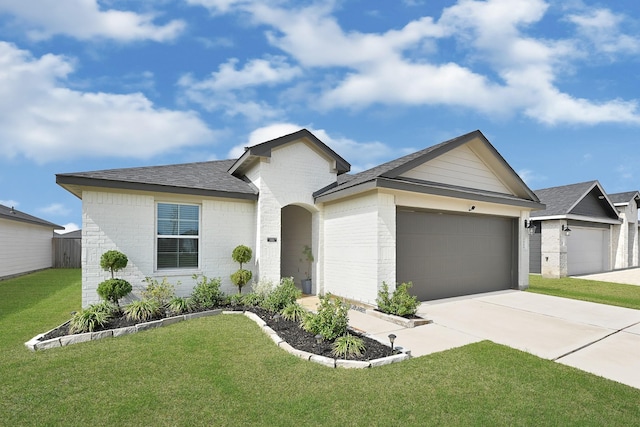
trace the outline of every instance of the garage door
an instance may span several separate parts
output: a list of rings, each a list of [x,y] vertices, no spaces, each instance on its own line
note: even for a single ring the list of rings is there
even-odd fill
[[[580,227],[570,224],[571,232],[570,236],[566,237],[568,273],[570,275],[574,275],[594,273],[609,271],[609,230],[607,229]]]
[[[396,275],[398,282],[414,282],[411,292],[423,301],[512,288],[516,271],[514,236],[515,220],[508,218],[478,215],[469,215],[435,212],[412,211],[399,208],[397,214],[397,244]]]

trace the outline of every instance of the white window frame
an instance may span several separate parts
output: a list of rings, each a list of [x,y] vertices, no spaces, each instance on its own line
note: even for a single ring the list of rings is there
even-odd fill
[[[164,273],[173,271],[182,273],[194,271],[199,271],[201,264],[201,252],[202,248],[201,241],[202,217],[202,205],[195,203],[176,202],[170,201],[156,201],[154,208],[155,226],[154,253],[154,257],[155,271]],[[158,233],[158,227],[159,223],[158,214],[158,207],[163,204],[167,205],[186,206],[194,206],[198,208],[198,235],[162,235]],[[197,266],[183,267],[158,267],[158,251],[159,249],[158,240],[162,238],[177,239],[196,239],[198,243],[198,249]]]

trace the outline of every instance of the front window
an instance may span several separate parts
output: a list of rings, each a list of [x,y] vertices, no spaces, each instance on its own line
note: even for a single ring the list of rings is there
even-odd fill
[[[198,268],[199,250],[199,205],[188,205],[164,203],[157,203],[157,269]]]

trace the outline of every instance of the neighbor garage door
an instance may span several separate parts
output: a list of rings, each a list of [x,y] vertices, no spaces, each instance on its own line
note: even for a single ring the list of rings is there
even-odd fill
[[[471,215],[455,214],[443,212],[419,211],[397,208],[397,266],[396,277],[399,282],[413,282],[412,294],[416,295],[422,301],[512,288],[516,271],[514,236],[515,221],[513,219],[475,214]]]
[[[574,275],[594,273],[609,271],[609,229],[581,227],[571,224],[570,223],[571,232],[570,236],[566,237],[567,253],[567,257],[568,275]]]

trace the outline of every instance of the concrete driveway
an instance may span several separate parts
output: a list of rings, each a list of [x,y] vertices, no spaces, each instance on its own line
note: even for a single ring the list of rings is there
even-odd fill
[[[640,268],[632,268],[630,269],[620,270],[602,273],[593,274],[578,276],[574,276],[578,278],[601,281],[617,283],[628,284],[640,286]]]
[[[423,303],[420,307],[419,314],[433,320],[433,324],[407,329],[352,311],[350,315],[351,323],[385,341],[390,332],[397,336],[396,343],[411,350],[413,356],[419,356],[460,346],[483,340],[488,340],[587,371],[640,389],[640,310],[635,310],[518,291],[504,291]]]

